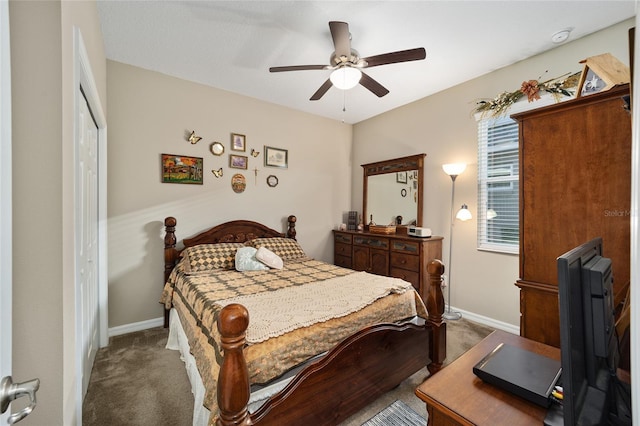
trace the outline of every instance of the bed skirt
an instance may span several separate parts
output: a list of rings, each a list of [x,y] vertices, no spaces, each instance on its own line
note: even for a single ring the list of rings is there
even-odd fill
[[[169,334],[166,349],[174,350],[178,350],[185,365],[194,398],[193,419],[192,426],[206,426],[209,424],[210,412],[204,405],[205,387],[196,365],[196,361],[190,351],[186,334],[183,328],[178,314],[175,309],[171,309],[169,315]],[[293,378],[293,375],[258,390],[251,392],[249,403],[249,412],[253,412],[259,408],[269,397],[283,389]]]

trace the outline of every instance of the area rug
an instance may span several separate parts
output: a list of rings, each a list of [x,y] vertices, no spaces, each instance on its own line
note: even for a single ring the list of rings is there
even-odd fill
[[[362,426],[424,426],[426,423],[426,419],[420,415],[400,400],[397,400],[381,411],[372,418],[363,424]]]

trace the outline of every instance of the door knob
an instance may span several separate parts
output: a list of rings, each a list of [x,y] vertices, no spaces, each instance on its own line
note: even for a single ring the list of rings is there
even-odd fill
[[[9,416],[8,421],[9,424],[17,423],[32,412],[36,405],[36,393],[40,385],[40,381],[38,378],[22,383],[13,383],[11,376],[5,376],[0,383],[0,413],[4,413],[8,408],[11,402],[12,401],[23,396],[29,396],[30,401],[30,405],[20,411]]]

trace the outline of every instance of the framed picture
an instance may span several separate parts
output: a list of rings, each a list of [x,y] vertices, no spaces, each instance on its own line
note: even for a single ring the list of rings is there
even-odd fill
[[[264,148],[264,165],[271,167],[288,168],[288,150],[266,146]]]
[[[229,167],[233,168],[242,169],[247,169],[248,167],[248,157],[239,155],[230,154],[229,157]]]
[[[398,183],[402,183],[406,184],[407,182],[407,172],[405,171],[401,172],[397,172],[396,175],[396,182]]]
[[[203,184],[203,158],[169,154],[161,154],[162,178],[162,183]]]
[[[233,133],[231,135],[231,149],[235,151],[246,151],[246,136],[241,134]]]

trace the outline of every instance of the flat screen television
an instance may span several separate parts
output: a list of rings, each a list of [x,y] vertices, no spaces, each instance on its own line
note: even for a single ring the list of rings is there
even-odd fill
[[[595,238],[565,253],[557,258],[562,371],[561,384],[563,389],[562,410],[564,426],[587,425],[631,425],[630,387],[618,380],[616,375],[619,356],[618,340],[615,331],[615,314],[613,300],[613,280],[611,260],[603,256],[602,238]]]

